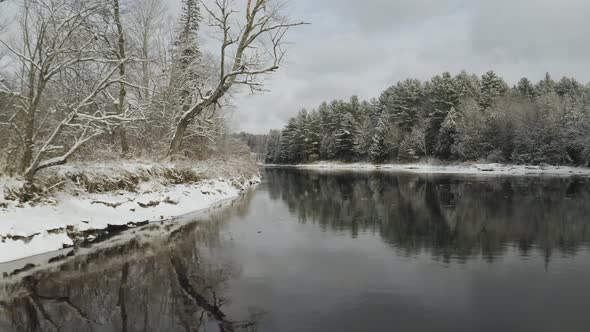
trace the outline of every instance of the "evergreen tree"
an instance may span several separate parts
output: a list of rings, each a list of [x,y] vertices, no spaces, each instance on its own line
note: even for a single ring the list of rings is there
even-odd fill
[[[456,80],[452,77],[450,73],[446,72],[441,75],[437,75],[427,84],[425,89],[428,102],[428,110],[429,122],[427,130],[427,148],[429,151],[436,150],[437,142],[441,125],[450,110],[457,106],[461,97],[461,87]]]
[[[377,126],[371,140],[371,143],[369,149],[369,161],[376,163],[381,163],[385,161],[389,158],[389,153],[387,145],[386,147],[386,142],[387,124],[383,119],[379,119]]]
[[[457,123],[459,115],[459,112],[453,107],[448,113],[443,123],[442,123],[438,138],[436,151],[438,156],[442,158],[447,159],[452,156],[452,148],[455,143],[455,138],[457,134]]]
[[[320,156],[321,130],[321,126],[318,112],[313,112],[308,114],[303,118],[301,135],[303,139],[302,154],[301,162],[312,162],[318,160]]]
[[[516,87],[516,89],[519,95],[524,96],[522,97],[532,98],[536,96],[536,93],[535,88],[531,82],[528,78],[522,78],[518,83]]]
[[[550,73],[546,73],[543,79],[535,86],[536,94],[539,95],[543,95],[554,92],[555,90],[555,82],[551,77]]]
[[[555,91],[560,97],[569,96],[576,97],[581,96],[583,91],[583,87],[578,81],[573,78],[563,77],[555,86]]]
[[[496,98],[504,94],[508,91],[508,85],[493,71],[489,71],[483,75],[481,79],[481,86],[480,105],[484,110],[492,106],[495,99]]]
[[[383,92],[379,99],[383,112],[389,115],[394,123],[398,125],[401,130],[405,132],[410,132],[412,128],[423,114],[424,90],[422,83],[418,80],[414,79],[408,79],[402,82],[399,82],[395,85],[390,87]]]
[[[195,89],[204,83],[203,67],[201,61],[201,53],[198,39],[201,17],[199,4],[199,0],[182,0],[181,14],[178,26],[176,39],[174,40],[172,53],[173,59],[170,86],[169,102],[175,107],[177,117],[188,110],[196,97],[194,94]]]
[[[590,88],[583,86],[573,79],[565,78],[555,85],[548,73],[534,88],[528,79],[523,78],[514,87],[512,93],[507,93],[508,87],[500,77],[490,71],[482,76],[481,81],[476,76],[462,72],[454,77],[446,72],[423,84],[416,80],[405,80],[385,90],[377,101],[361,102],[356,96],[347,101],[336,100],[329,103],[322,103],[316,111],[310,113],[303,111],[289,121],[282,133],[270,133],[268,141],[267,160],[278,160],[285,163],[298,163],[320,159],[349,161],[364,160],[380,163],[395,159],[411,161],[430,156],[434,152],[436,156],[443,159],[454,158],[465,161],[485,160],[503,162],[540,163],[544,162],[558,164],[575,162],[587,165],[590,161]]]
[[[300,139],[300,130],[298,126],[298,118],[291,118],[282,133],[280,148],[281,152],[279,158],[283,163],[291,164],[299,162],[298,158],[302,149],[301,148],[302,143]]]
[[[464,70],[455,77],[455,82],[456,81],[461,93],[461,98],[468,98],[479,99],[481,91],[481,85],[480,80],[478,76],[474,74],[469,74]]]
[[[369,155],[370,148],[372,144],[372,139],[375,133],[376,129],[375,123],[373,119],[376,115],[376,111],[374,109],[374,105],[368,102],[363,101],[360,107],[360,117],[359,121],[356,147],[357,148],[355,154],[357,160],[366,160],[370,158]]]
[[[174,54],[177,61],[183,64],[183,67],[187,68],[195,59],[200,57],[201,53],[198,46],[198,38],[200,23],[202,19],[198,0],[182,0],[181,13],[176,39],[174,42]]]
[[[358,125],[353,117],[352,113],[347,112],[343,114],[341,121],[340,128],[334,132],[336,157],[344,161],[353,161],[355,158],[354,151],[355,153],[358,143],[357,139],[358,131]]]

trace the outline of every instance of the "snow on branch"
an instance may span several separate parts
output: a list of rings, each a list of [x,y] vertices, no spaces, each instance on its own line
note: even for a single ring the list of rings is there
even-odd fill
[[[225,96],[234,84],[246,86],[253,92],[264,91],[263,84],[259,77],[275,72],[280,66],[285,56],[284,37],[289,29],[306,24],[301,21],[292,21],[281,15],[282,5],[272,3],[268,0],[252,0],[248,2],[244,16],[239,17],[239,11],[232,7],[232,2],[228,0],[215,0],[212,6],[204,6],[209,18],[210,26],[216,29],[220,36],[221,44],[219,50],[219,77],[212,90],[203,95],[199,93],[200,97],[184,110],[178,122],[175,133],[170,146],[169,154],[173,156],[179,153],[186,131],[192,120],[208,108],[217,105],[220,99]]]

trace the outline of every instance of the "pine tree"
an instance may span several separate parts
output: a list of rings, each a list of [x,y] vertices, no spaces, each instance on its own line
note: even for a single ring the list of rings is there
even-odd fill
[[[443,123],[442,123],[438,138],[436,151],[438,155],[442,158],[447,159],[452,156],[452,148],[455,143],[455,138],[457,134],[457,121],[459,116],[459,112],[453,107],[448,113]]]
[[[291,164],[299,162],[298,157],[299,159],[301,148],[300,135],[297,118],[291,118],[282,133],[280,148],[280,156],[279,158],[283,164],[284,163]]]
[[[388,159],[388,149],[386,145],[386,136],[387,126],[383,119],[379,119],[375,131],[371,140],[371,144],[369,150],[369,161],[376,163],[382,163]]]
[[[377,123],[374,119],[376,116],[375,104],[369,102],[363,101],[360,107],[360,116],[358,128],[359,131],[356,140],[356,150],[355,154],[357,160],[365,160],[370,159],[369,153],[372,143],[372,139],[375,133],[377,125],[375,124]]]
[[[492,106],[495,99],[508,91],[508,87],[506,83],[493,71],[489,71],[483,75],[481,81],[481,86],[480,105],[484,110]]]
[[[321,139],[321,129],[317,112],[308,113],[306,110],[301,110],[297,117],[296,144],[300,147],[298,151],[295,151],[297,162],[307,162],[319,159],[319,150]]]
[[[346,111],[342,116],[339,129],[334,133],[335,141],[335,148],[336,154],[338,158],[344,161],[353,161],[355,157],[354,153],[356,149],[358,143],[356,138],[358,125],[355,120],[352,113]]]
[[[180,91],[180,98],[185,105],[190,94],[195,86],[199,84],[202,79],[201,70],[201,52],[199,48],[199,38],[200,23],[202,19],[200,11],[199,0],[182,0],[182,8],[178,26],[176,39],[174,41],[172,52],[174,59],[171,85]]]
[[[198,0],[182,0],[181,15],[176,39],[174,42],[174,49],[176,60],[186,65],[190,64],[194,59],[199,57],[201,53],[198,46],[198,38],[200,26],[200,23],[202,19]]]
[[[399,82],[395,85],[390,87],[383,92],[379,99],[382,110],[386,113],[391,116],[392,121],[398,125],[403,132],[410,132],[412,128],[418,121],[421,116],[424,97],[424,89],[421,82],[415,79],[408,79],[402,82]]]
[[[516,89],[519,95],[524,96],[522,97],[532,98],[536,96],[536,92],[534,87],[530,80],[527,77],[520,79],[516,87]]]
[[[535,86],[536,94],[539,95],[543,95],[554,92],[555,90],[555,82],[551,77],[550,73],[546,73],[543,79]]]
[[[555,86],[555,91],[560,97],[569,96],[575,97],[581,95],[583,91],[583,87],[578,81],[573,78],[563,77]]]
[[[478,76],[474,74],[469,74],[464,70],[454,78],[459,88],[461,94],[461,98],[468,98],[479,99],[481,92],[481,84],[480,80]]]
[[[434,76],[431,81],[426,84],[426,94],[428,102],[428,114],[429,118],[427,132],[427,143],[429,151],[436,150],[437,142],[441,125],[450,110],[457,106],[462,95],[461,88],[456,79],[453,78],[450,73],[446,72],[441,75]]]

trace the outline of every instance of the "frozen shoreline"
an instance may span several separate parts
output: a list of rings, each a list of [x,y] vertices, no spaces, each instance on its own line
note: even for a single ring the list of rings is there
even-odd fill
[[[301,169],[336,171],[372,171],[377,170],[397,172],[403,172],[423,174],[460,174],[473,175],[518,176],[590,176],[590,168],[585,168],[565,166],[532,166],[490,163],[459,164],[457,165],[441,165],[420,163],[412,164],[386,164],[378,165],[366,163],[348,163],[326,162],[317,162],[319,163],[292,165],[262,165],[266,167],[291,167]]]
[[[202,180],[196,183],[175,185],[163,184],[160,178],[141,183],[136,193],[122,190],[97,194],[75,192],[70,190],[58,193],[51,197],[52,202],[32,205],[5,200],[0,196],[0,263],[4,263],[58,250],[92,238],[91,231],[102,230],[114,226],[124,226],[170,219],[213,207],[221,202],[237,198],[244,190],[260,182],[258,175],[236,177],[223,177]],[[14,186],[16,180],[9,178],[0,178],[0,187]]]

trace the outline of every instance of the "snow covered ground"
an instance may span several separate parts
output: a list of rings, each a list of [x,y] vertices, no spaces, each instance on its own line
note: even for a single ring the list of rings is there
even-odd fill
[[[323,170],[363,170],[367,171],[378,170],[382,170],[400,172],[442,174],[463,174],[484,175],[507,176],[575,176],[590,176],[590,168],[584,168],[561,166],[532,166],[501,164],[494,163],[480,164],[440,165],[432,164],[389,164],[377,165],[366,163],[348,163],[326,162],[317,162],[319,163],[297,165],[293,167],[304,169]],[[265,166],[272,167],[277,165],[267,165]]]
[[[250,186],[260,182],[259,175],[241,174],[234,177],[225,177],[206,179],[194,183],[171,185],[159,177],[138,184],[137,190],[132,191],[118,190],[113,192],[89,193],[69,188],[52,196],[50,200],[37,204],[21,204],[17,201],[7,200],[0,194],[0,263],[61,249],[74,244],[74,240],[70,236],[86,231],[104,229],[108,227],[168,219],[212,207],[223,201],[238,197],[243,190]],[[19,185],[15,179],[0,178],[0,187],[4,189]],[[136,166],[131,165],[125,168],[125,172],[133,171]]]

